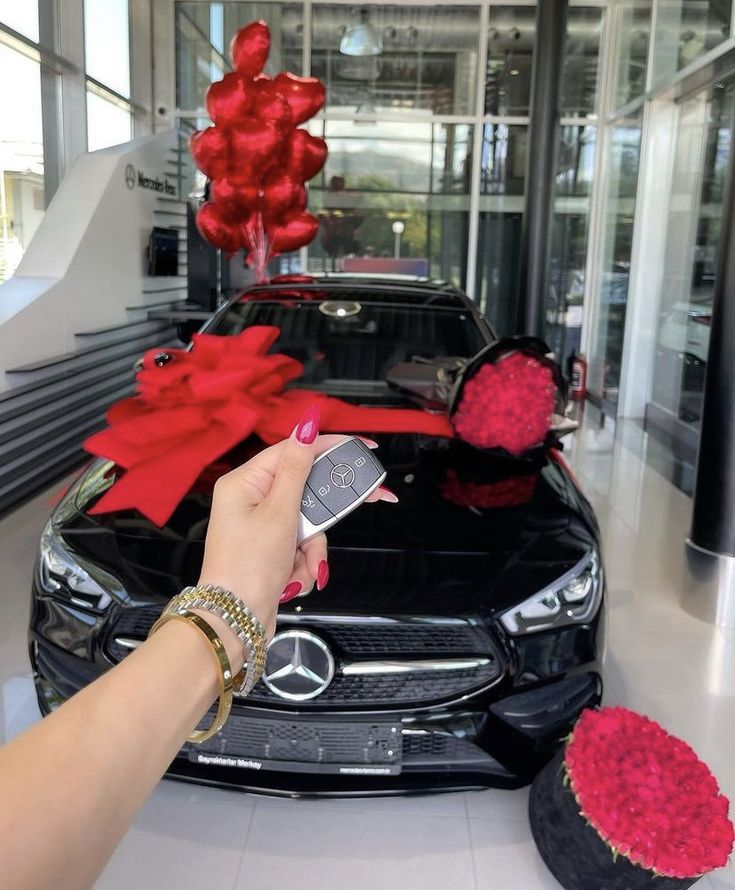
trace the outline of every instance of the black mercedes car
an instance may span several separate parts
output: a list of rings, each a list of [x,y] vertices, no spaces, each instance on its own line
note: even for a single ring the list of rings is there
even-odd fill
[[[275,794],[364,794],[525,785],[559,745],[582,710],[600,703],[605,590],[598,529],[593,511],[556,451],[530,463],[481,456],[459,441],[414,434],[370,435],[380,443],[379,457],[400,500],[397,505],[364,505],[329,531],[331,578],[326,588],[283,605],[263,679],[246,699],[237,700],[224,730],[202,745],[185,745],[170,766],[169,776]],[[43,532],[33,583],[30,652],[40,707],[45,714],[139,646],[168,599],[199,576],[214,479],[261,446],[251,438],[205,472],[162,530],[134,511],[90,517],[88,511],[119,472],[109,462],[93,460],[58,505]],[[390,368],[417,357],[473,356],[494,337],[477,308],[458,290],[426,281],[324,279],[259,287],[221,307],[202,330],[227,337],[252,324],[278,325],[282,334],[272,349],[299,358],[306,371],[297,383],[362,405],[406,405],[405,397],[385,383]],[[510,498],[473,499],[489,469],[495,490],[515,492]]]

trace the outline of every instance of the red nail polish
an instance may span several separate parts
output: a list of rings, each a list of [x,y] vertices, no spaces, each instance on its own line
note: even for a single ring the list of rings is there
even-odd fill
[[[399,500],[398,496],[390,489],[386,486],[380,485],[378,491],[383,495],[387,495],[387,497],[381,498],[387,501],[393,503],[397,503]]]
[[[279,604],[283,604],[295,598],[301,591],[303,586],[300,581],[292,581],[285,587],[279,599]]]
[[[295,432],[295,438],[303,444],[312,444],[318,436],[319,430],[319,410],[316,405],[312,405],[307,410],[302,417],[297,426]]]
[[[317,589],[321,591],[326,585],[329,579],[329,567],[326,560],[322,559],[319,564],[317,574]]]

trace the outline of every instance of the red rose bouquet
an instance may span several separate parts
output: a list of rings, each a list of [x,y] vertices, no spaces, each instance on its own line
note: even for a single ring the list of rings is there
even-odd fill
[[[729,802],[721,793],[709,769],[686,743],[670,735],[658,723],[624,708],[606,708],[584,711],[564,749],[538,776],[532,789],[530,806],[531,824],[539,851],[555,876],[568,889],[629,890],[651,886],[664,890],[689,887],[702,875],[726,864],[733,848],[733,826],[728,816]]]

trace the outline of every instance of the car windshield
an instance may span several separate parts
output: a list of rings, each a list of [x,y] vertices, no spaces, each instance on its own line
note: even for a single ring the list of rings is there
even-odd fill
[[[209,331],[222,335],[237,335],[248,325],[275,325],[282,333],[270,351],[285,353],[303,362],[305,370],[297,385],[304,385],[333,392],[386,392],[385,375],[396,364],[420,357],[472,356],[486,344],[483,334],[472,314],[461,307],[415,306],[384,302],[359,302],[359,295],[348,299],[342,293],[329,300],[294,301],[259,299],[233,304]]]

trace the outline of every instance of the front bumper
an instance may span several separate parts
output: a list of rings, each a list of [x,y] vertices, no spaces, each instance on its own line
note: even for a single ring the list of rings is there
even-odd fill
[[[527,784],[558,747],[584,708],[598,706],[603,686],[595,665],[503,695],[496,689],[447,706],[387,712],[351,712],[276,710],[235,701],[229,721],[218,735],[202,745],[184,745],[166,773],[180,779],[276,795],[355,795],[421,792],[495,786],[511,788]],[[100,675],[101,666],[76,656],[32,633],[30,653],[41,710],[45,713]],[[211,714],[201,722],[206,726]]]

